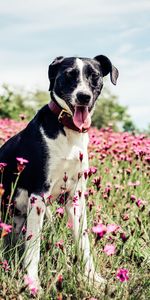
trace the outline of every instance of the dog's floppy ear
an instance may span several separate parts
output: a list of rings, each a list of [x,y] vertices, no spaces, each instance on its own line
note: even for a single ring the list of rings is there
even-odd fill
[[[95,59],[95,60],[99,62],[102,69],[102,72],[103,76],[109,75],[107,74],[110,73],[110,77],[111,81],[114,85],[116,85],[118,76],[119,76],[119,73],[116,67],[112,65],[112,64],[108,57],[107,57],[103,55],[99,55],[93,58]]]
[[[61,63],[62,62],[64,58],[63,56],[58,56],[60,57],[56,57],[54,61],[49,65],[48,74],[48,75],[50,82],[49,90],[50,92],[53,88],[55,79],[56,76]]]

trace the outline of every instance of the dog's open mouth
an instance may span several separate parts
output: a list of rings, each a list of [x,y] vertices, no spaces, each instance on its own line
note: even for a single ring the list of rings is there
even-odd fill
[[[81,131],[84,128],[85,129],[89,128],[91,124],[91,118],[88,108],[88,106],[83,106],[77,105],[76,104],[74,113],[73,117],[73,121],[76,127],[78,127]]]

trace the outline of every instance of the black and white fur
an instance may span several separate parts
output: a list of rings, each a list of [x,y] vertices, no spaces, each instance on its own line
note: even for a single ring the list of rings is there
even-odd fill
[[[42,199],[43,195],[46,200],[49,195],[53,195],[53,199],[57,199],[61,192],[61,188],[64,184],[63,178],[66,171],[68,178],[66,183],[69,196],[65,205],[67,214],[73,225],[73,232],[75,240],[79,243],[79,249],[83,252],[83,256],[85,263],[85,274],[91,278],[101,283],[104,279],[94,271],[93,260],[90,253],[90,248],[87,227],[86,211],[84,193],[86,189],[86,181],[82,176],[78,181],[78,173],[88,168],[88,155],[87,151],[88,141],[88,133],[80,133],[63,126],[58,120],[55,114],[45,105],[37,114],[24,130],[13,137],[2,146],[0,150],[0,162],[7,162],[7,167],[4,173],[4,180],[3,180],[5,191],[3,198],[6,201],[8,195],[10,194],[11,184],[15,180],[16,166],[16,157],[22,157],[30,161],[29,162],[20,177],[15,195],[15,212],[14,221],[16,234],[20,233],[23,224],[28,214],[26,238],[32,233],[32,238],[25,243],[25,251],[24,266],[29,277],[33,279],[36,286],[39,287],[38,270],[38,265],[40,257],[40,236],[46,211],[46,206]],[[93,59],[70,57],[72,58],[57,57],[49,67],[50,90],[53,96],[59,105],[66,110],[73,116],[76,105],[87,106],[91,116],[95,102],[99,95],[103,86],[103,77],[110,73],[110,77],[113,84],[116,84],[118,73],[117,69],[113,66],[108,58],[101,54]],[[81,192],[81,197],[75,213],[72,199],[79,191]],[[33,196],[37,198],[35,205],[31,208],[31,203],[30,201]],[[80,153],[84,154],[82,164],[79,158]],[[37,214],[37,207],[40,208],[40,214]]]

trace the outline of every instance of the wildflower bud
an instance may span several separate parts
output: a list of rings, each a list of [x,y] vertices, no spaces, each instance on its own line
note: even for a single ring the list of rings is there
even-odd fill
[[[102,178],[99,176],[100,177],[95,177],[93,181],[94,185],[96,185],[97,191],[101,188],[101,183],[100,185],[101,181]]]
[[[2,261],[4,262],[0,262],[1,266],[2,264],[2,269],[6,270],[4,271],[9,271],[10,270],[10,266],[8,265],[8,261],[6,260]]]
[[[106,193],[109,198],[110,195],[110,191],[111,191],[110,187],[106,187],[105,190],[105,195]]]
[[[31,239],[33,235],[32,232],[26,239],[27,241],[31,240]]]
[[[80,152],[79,154],[79,158],[82,163],[83,157],[83,153]]]
[[[22,114],[19,115],[20,119],[23,121],[26,117],[26,115],[22,113]]]
[[[22,165],[18,163],[17,165],[17,169],[20,174],[24,169],[25,167],[25,165]]]
[[[97,168],[95,167],[90,167],[88,171],[88,174],[89,178],[90,178],[92,174],[96,174],[97,170]]]
[[[61,204],[65,204],[65,193],[61,193],[59,197],[58,203]]]
[[[3,184],[0,184],[0,197],[2,197],[5,191],[4,187],[3,189]]]
[[[63,181],[66,183],[68,179],[68,176],[66,175],[66,171],[64,174]]]
[[[91,211],[94,205],[94,201],[88,201],[89,212],[90,211]]]
[[[130,198],[130,199],[132,202],[136,201],[136,196],[135,195],[131,195]]]
[[[59,275],[56,283],[57,290],[62,291],[63,287],[63,276],[61,275]]]
[[[84,177],[86,181],[88,175],[88,171],[86,169],[84,172]]]
[[[126,213],[122,215],[123,222],[124,221],[130,220],[129,219],[129,215]]]
[[[50,200],[54,197],[51,195],[49,195],[46,200],[47,205],[52,205],[52,200]]]
[[[85,199],[88,199],[89,194],[88,191],[85,191],[84,194]]]
[[[124,232],[122,232],[121,234],[120,232],[120,237],[124,243],[125,242],[127,241],[129,237],[128,238]]]
[[[63,251],[64,247],[64,241],[63,240],[59,240],[61,241],[56,242],[55,246]]]
[[[144,205],[144,201],[142,199],[138,199],[136,202],[136,204],[139,208],[140,207]]]
[[[63,300],[62,294],[60,292],[57,296],[57,300]]]
[[[126,169],[125,170],[127,175],[130,175],[131,174],[131,170],[132,169],[128,168]]]
[[[82,173],[80,171],[78,174],[78,180],[82,177]]]
[[[62,207],[60,207],[56,209],[56,213],[58,216],[63,217],[64,213],[64,208]]]
[[[17,169],[20,174],[24,169],[26,165],[25,164],[29,162],[29,161],[25,159],[20,157],[16,157],[17,163],[18,161],[17,165]]]
[[[88,191],[89,195],[93,195],[92,196],[96,193],[94,189],[90,188]]]
[[[22,230],[21,230],[24,235],[26,233],[26,229],[25,224],[22,228]]]
[[[79,190],[78,192],[79,198],[81,198],[82,192]]]
[[[0,172],[3,173],[4,171],[4,169],[7,165],[7,163],[0,162]]]

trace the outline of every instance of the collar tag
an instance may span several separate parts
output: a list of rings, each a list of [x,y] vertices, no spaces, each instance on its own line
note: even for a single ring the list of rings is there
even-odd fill
[[[59,114],[58,117],[59,122],[63,117],[63,114],[65,114],[69,117],[71,117],[71,113],[70,115],[67,110],[63,109],[62,109]]]

